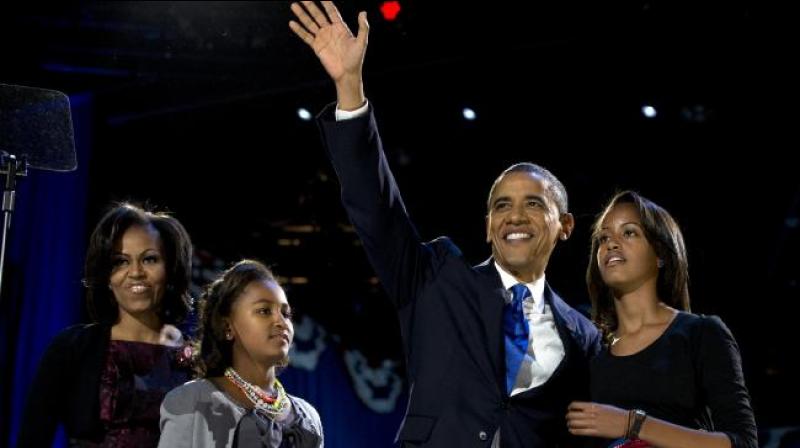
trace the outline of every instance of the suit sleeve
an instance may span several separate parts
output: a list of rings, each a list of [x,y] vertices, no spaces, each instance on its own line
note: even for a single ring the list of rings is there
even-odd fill
[[[431,252],[422,242],[409,217],[384,152],[371,106],[368,114],[359,117],[338,122],[333,117],[333,104],[322,112],[318,120],[326,149],[340,183],[342,202],[366,250],[368,257],[390,298],[398,308],[414,300],[422,286],[431,264]]]

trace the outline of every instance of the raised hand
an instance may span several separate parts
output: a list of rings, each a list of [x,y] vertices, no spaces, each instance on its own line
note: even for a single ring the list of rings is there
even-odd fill
[[[324,12],[311,1],[291,3],[291,9],[299,22],[291,20],[289,26],[293,32],[311,47],[336,85],[340,103],[355,102],[354,106],[358,107],[363,100],[362,85],[362,69],[367,45],[369,30],[365,12],[358,13],[358,33],[355,37],[342,19],[338,10],[331,1],[322,1]],[[360,98],[349,98],[352,94]]]

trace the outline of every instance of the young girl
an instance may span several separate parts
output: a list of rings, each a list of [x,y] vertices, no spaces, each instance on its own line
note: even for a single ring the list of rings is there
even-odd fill
[[[203,297],[200,379],[187,383],[168,394],[161,407],[161,438],[158,447],[280,447],[307,448],[323,446],[323,432],[318,412],[306,401],[287,394],[276,375],[276,370],[286,365],[293,334],[291,311],[284,292],[268,268],[256,261],[243,260],[232,267],[208,287]]]
[[[741,360],[737,345],[729,330],[718,317],[697,315],[689,313],[688,269],[685,246],[679,227],[666,210],[633,192],[623,192],[614,197],[594,226],[594,235],[587,277],[594,319],[606,337],[607,345],[591,362],[591,391],[593,403],[571,403],[567,414],[568,426],[572,434],[618,440],[611,446],[642,447],[757,447],[756,426],[741,368]]]

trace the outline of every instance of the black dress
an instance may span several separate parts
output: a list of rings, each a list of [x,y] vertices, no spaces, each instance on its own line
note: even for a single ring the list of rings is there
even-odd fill
[[[646,411],[648,415],[685,427],[725,433],[730,439],[733,447],[757,447],[757,429],[742,371],[738,347],[730,331],[718,317],[679,312],[673,321],[658,339],[641,351],[629,356],[614,356],[606,347],[591,363],[591,395],[594,402],[609,404],[625,409],[638,408]]]

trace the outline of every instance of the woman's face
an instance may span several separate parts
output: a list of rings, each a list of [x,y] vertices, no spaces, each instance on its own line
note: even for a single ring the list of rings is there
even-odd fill
[[[598,250],[596,256],[596,262],[604,282],[618,296],[638,289],[651,282],[654,287],[658,274],[658,258],[653,248],[647,239],[637,210],[633,204],[627,203],[622,203],[614,206],[606,215],[596,236],[598,245]]]
[[[124,313],[135,317],[144,314],[158,312],[167,284],[166,266],[163,247],[159,233],[153,226],[134,225],[127,229],[116,244],[112,256],[112,268],[109,280],[109,286],[118,305],[120,313]]]
[[[233,340],[233,350],[234,364],[237,364],[237,357],[271,365],[281,364],[287,357],[294,333],[293,325],[291,319],[291,309],[282,288],[275,281],[253,281],[247,285],[241,294],[233,302],[228,324]]]

